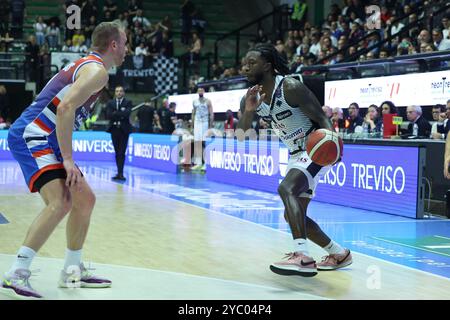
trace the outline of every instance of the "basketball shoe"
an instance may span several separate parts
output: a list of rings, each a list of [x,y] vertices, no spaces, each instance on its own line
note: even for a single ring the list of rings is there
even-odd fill
[[[11,275],[6,273],[0,285],[0,292],[17,299],[39,299],[43,297],[32,288],[29,282],[29,279],[31,275],[31,271],[24,269],[18,269]]]
[[[322,258],[322,261],[317,265],[317,269],[323,271],[329,271],[334,270],[345,267],[351,264],[352,264],[352,257],[351,253],[349,249],[345,249],[345,252],[342,254],[331,254]]]
[[[282,275],[299,275],[305,277],[312,277],[317,275],[317,268],[316,263],[314,259],[299,252],[295,252],[286,254],[285,259],[288,258],[285,260],[271,264],[270,269],[275,273]]]
[[[70,274],[64,270],[61,271],[60,279],[58,283],[60,288],[107,288],[111,287],[112,283],[110,280],[100,277],[92,275],[88,270],[95,270],[91,268],[86,268],[82,262],[79,268],[79,273],[78,270],[73,270]]]

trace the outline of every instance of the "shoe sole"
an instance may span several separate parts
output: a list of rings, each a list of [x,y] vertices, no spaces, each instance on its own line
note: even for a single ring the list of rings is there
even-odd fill
[[[307,271],[306,270],[302,270],[286,269],[274,266],[275,265],[270,265],[270,270],[275,273],[280,275],[287,276],[291,276],[293,275],[305,277],[312,277],[318,274],[317,270],[311,269]]]
[[[70,286],[63,282],[59,282],[58,285],[58,287],[63,289],[82,288],[110,288],[112,285],[112,283],[108,284],[91,283],[79,282]]]
[[[0,287],[0,293],[1,293],[6,296],[7,296],[16,300],[42,300],[43,298],[44,297],[39,298],[35,297],[23,296],[16,293],[15,290],[7,288]]]
[[[348,261],[348,262],[340,264],[339,266],[333,267],[332,266],[326,267],[317,267],[317,270],[322,271],[332,271],[346,267],[352,264],[352,261]]]

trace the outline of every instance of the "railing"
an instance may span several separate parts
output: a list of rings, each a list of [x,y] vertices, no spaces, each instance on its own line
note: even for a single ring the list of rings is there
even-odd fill
[[[288,5],[282,5],[274,8],[271,12],[264,15],[224,35],[219,37],[215,42],[214,47],[214,60],[216,64],[219,59],[219,42],[223,41],[235,35],[235,65],[239,64],[240,53],[241,49],[241,37],[245,36],[248,37],[256,37],[256,32],[249,34],[244,34],[243,30],[256,26],[259,28],[262,22],[268,18],[273,18],[273,26],[280,34],[287,28],[287,19],[286,21],[282,18],[286,18],[289,14]],[[285,28],[282,26],[286,26]]]

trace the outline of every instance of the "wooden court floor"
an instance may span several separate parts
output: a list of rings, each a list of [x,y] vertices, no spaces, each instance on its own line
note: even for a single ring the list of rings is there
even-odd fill
[[[447,299],[450,288],[449,279],[388,262],[355,252],[353,265],[340,271],[321,272],[314,278],[284,277],[272,273],[268,268],[271,262],[280,260],[291,247],[291,238],[288,234],[253,223],[108,181],[86,176],[97,196],[97,201],[82,259],[92,263],[98,273],[112,279],[113,288],[97,290],[81,289],[70,290],[57,288],[56,284],[63,261],[65,246],[65,221],[59,225],[32,265],[32,269],[40,269],[36,277],[31,278],[32,285],[49,299],[380,299]],[[10,222],[0,226],[0,273],[7,271],[17,250],[22,243],[28,227],[44,204],[38,195],[28,193],[21,176],[0,183],[0,211]],[[316,259],[320,259],[326,252],[311,243],[311,252]]]

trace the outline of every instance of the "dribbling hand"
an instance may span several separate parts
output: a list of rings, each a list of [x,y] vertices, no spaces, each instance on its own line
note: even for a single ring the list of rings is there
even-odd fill
[[[250,88],[249,88],[246,94],[245,103],[245,111],[254,112],[257,108],[263,101],[266,95],[265,93],[260,94],[259,98],[258,100],[258,95],[262,90],[262,86],[258,85],[256,85]]]

